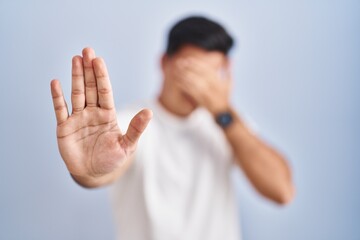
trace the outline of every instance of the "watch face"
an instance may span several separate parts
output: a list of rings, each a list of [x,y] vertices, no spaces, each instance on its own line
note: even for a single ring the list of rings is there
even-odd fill
[[[231,114],[227,112],[226,113],[222,113],[220,114],[216,117],[216,121],[220,126],[224,128],[225,127],[229,126],[232,123],[233,119]]]

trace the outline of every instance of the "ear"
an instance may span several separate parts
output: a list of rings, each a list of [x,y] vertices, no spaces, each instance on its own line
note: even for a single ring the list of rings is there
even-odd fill
[[[230,82],[232,82],[232,63],[230,59],[231,58],[225,57],[223,65],[224,74],[224,78]]]
[[[231,61],[229,57],[225,57],[224,62],[224,69],[226,69],[228,71],[232,70],[231,69],[231,64],[232,66]]]

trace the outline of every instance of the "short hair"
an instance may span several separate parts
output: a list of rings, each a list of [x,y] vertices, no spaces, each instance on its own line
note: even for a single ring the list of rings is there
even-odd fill
[[[234,40],[225,29],[219,24],[211,20],[201,16],[192,16],[181,20],[174,25],[170,30],[167,43],[166,54],[170,56],[176,53],[179,49],[185,45],[190,44],[208,51],[219,51],[226,55],[227,55],[234,44]]]

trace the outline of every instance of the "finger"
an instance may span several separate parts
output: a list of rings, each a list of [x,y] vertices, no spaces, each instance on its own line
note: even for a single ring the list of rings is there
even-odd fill
[[[95,76],[93,67],[92,62],[95,57],[95,53],[93,49],[89,48],[85,48],[82,52],[83,56],[83,64],[85,79],[85,92],[86,106],[89,107],[96,107],[97,105],[97,88]]]
[[[194,73],[203,76],[206,81],[213,81],[218,79],[220,77],[216,74],[218,74],[217,69],[213,67],[207,63],[193,57],[192,58],[188,58],[184,67],[186,70]]]
[[[225,69],[223,74],[222,79],[223,80],[222,83],[224,83],[226,87],[227,90],[229,91],[232,87],[233,82],[232,79],[233,79],[232,76],[230,69]]]
[[[84,77],[83,60],[81,56],[75,56],[72,60],[72,91],[71,95],[72,107],[72,113],[76,113],[79,112],[83,110],[85,106],[85,92]]]
[[[136,144],[138,140],[148,124],[152,117],[152,111],[148,109],[144,109],[134,116],[130,123],[124,138],[128,147],[134,147]]]
[[[183,75],[183,74],[187,74],[189,73],[194,75],[203,76],[204,74],[197,66],[190,63],[191,62],[187,60],[189,59],[182,59],[178,61],[177,66],[178,74]]]
[[[188,101],[189,101],[195,106],[203,105],[202,104],[201,98],[197,92],[190,86],[185,84],[179,84],[179,88],[186,97]]]
[[[188,95],[193,98],[196,102],[200,102],[200,96],[201,96],[199,92],[197,87],[189,81],[185,79],[181,81],[179,81],[176,83],[180,90],[181,90]]]
[[[183,82],[179,82],[175,84],[177,85],[177,87],[183,92],[187,94],[192,96],[193,98],[194,93],[191,87],[187,84]]]
[[[105,63],[103,59],[101,58],[96,58],[93,60],[93,64],[96,78],[99,102],[100,107],[109,110],[114,108],[114,103],[111,84],[109,78],[107,68]]]
[[[232,77],[233,79],[231,70],[228,66],[227,68],[224,68],[222,74],[222,79],[223,79],[228,82],[232,82]]]
[[[188,72],[202,76],[202,79],[206,80],[201,82],[208,85],[207,87],[212,89],[216,89],[217,88],[222,86],[220,85],[228,85],[228,80],[230,80],[228,67],[215,68],[202,61],[198,60],[194,58],[190,58],[186,61],[189,63],[185,66],[184,71],[184,72]]]
[[[179,81],[179,86],[183,88],[184,92],[185,91],[195,99],[198,103],[202,103],[205,95],[207,95],[210,90],[210,88],[209,83],[203,80],[198,75],[191,72],[184,72],[181,81]]]
[[[184,67],[189,70],[197,72],[201,72],[210,70],[209,66],[201,61],[197,59],[192,57],[189,57],[185,59],[184,63]]]
[[[188,71],[184,71],[182,74],[182,82],[185,84],[189,85],[194,91],[199,92],[199,94],[201,94],[205,91],[208,91],[210,86],[208,81],[202,80],[205,78],[203,78],[198,74],[194,72]]]
[[[67,106],[64,98],[60,83],[58,80],[52,80],[51,83],[51,91],[53,102],[55,112],[57,121],[58,126],[67,120],[69,115],[68,112]]]

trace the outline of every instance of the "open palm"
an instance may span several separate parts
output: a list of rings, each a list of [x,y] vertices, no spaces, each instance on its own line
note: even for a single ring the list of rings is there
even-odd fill
[[[67,107],[59,81],[54,79],[51,83],[51,89],[57,121],[57,136],[59,151],[68,169],[73,176],[77,176],[84,179],[93,179],[100,178],[118,171],[128,161],[135,150],[137,141],[151,118],[151,111],[145,109],[138,113],[131,121],[127,132],[123,135],[118,127],[111,86],[106,67],[103,59],[95,57],[95,52],[90,48],[85,48],[81,56],[75,56],[72,61],[72,90],[71,94],[72,110],[72,114],[69,115]]]

